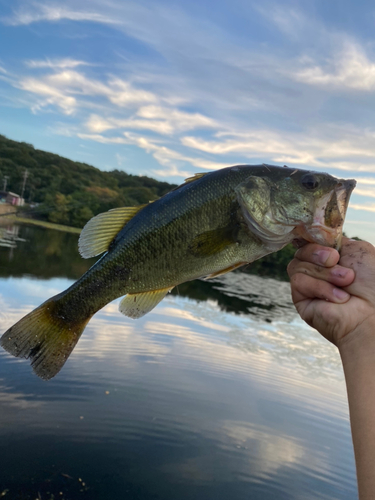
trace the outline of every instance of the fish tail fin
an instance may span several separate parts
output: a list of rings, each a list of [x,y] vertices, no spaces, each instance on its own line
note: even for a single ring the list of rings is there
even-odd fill
[[[44,380],[48,380],[55,376],[62,368],[78,341],[90,318],[78,321],[70,321],[57,313],[57,297],[53,297],[31,312],[21,319],[4,333],[0,340],[0,345],[11,354],[17,357],[30,358],[32,367],[35,373]]]

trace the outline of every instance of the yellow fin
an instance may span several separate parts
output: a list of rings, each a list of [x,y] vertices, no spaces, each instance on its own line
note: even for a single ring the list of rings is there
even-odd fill
[[[103,213],[99,214],[88,221],[88,222],[84,227],[80,235],[78,244],[79,252],[83,258],[88,258],[96,256],[108,250],[108,247],[115,237],[124,226],[130,220],[146,205],[143,205],[135,207],[124,207],[113,209]]]
[[[220,276],[230,272],[248,263],[246,262],[240,262],[240,263],[230,266],[229,267],[211,274],[205,277],[204,279],[206,280]]]
[[[172,287],[152,291],[134,294],[129,294],[124,297],[121,301],[119,307],[120,312],[125,315],[133,319],[139,318],[143,316],[152,310],[165,296],[174,287]]]
[[[202,172],[204,173],[197,173],[190,177],[185,179],[185,183],[193,182],[194,181],[199,179],[207,174],[207,172]]]

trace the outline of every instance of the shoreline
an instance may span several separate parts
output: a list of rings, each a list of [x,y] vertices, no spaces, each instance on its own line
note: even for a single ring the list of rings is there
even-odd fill
[[[67,232],[71,233],[80,234],[83,228],[78,228],[39,220],[22,217],[18,217],[12,213],[13,214],[5,215],[0,218],[0,226],[11,224],[31,225],[59,231]]]

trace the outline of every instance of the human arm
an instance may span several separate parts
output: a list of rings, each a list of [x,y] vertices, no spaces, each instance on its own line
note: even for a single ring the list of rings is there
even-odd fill
[[[375,486],[375,248],[367,242],[349,240],[344,238],[341,253],[341,259],[335,250],[310,244],[297,251],[295,258],[289,265],[288,270],[291,279],[292,295],[296,307],[302,318],[338,347],[343,365],[347,387],[353,440],[357,469],[359,496],[360,500],[369,500],[374,498]],[[342,297],[334,289],[345,292]]]

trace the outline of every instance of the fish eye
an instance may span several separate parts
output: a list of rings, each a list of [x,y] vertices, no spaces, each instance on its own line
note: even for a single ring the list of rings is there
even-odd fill
[[[302,186],[309,190],[310,190],[314,189],[318,187],[319,183],[318,179],[313,175],[311,174],[306,174],[301,180],[301,182]]]

